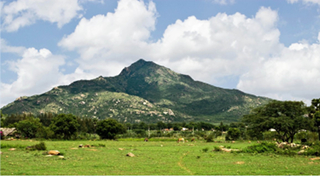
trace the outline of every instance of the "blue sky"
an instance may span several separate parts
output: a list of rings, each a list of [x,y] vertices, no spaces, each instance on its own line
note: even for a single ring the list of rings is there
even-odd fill
[[[196,80],[202,81],[220,87],[240,90],[252,94],[283,100],[301,100],[309,104],[312,98],[319,98],[320,92],[320,0],[155,0],[151,1],[127,0],[24,0],[0,1],[1,19],[1,107],[13,101],[20,96],[29,96],[43,93],[59,85],[66,85],[76,80],[83,79],[92,79],[99,76],[115,76],[125,67],[141,58],[163,65],[179,73],[188,74]]]

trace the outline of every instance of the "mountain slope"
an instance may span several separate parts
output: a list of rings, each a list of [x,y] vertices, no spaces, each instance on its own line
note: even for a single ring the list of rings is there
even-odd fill
[[[133,122],[145,121],[146,122],[155,122],[159,120],[168,122],[173,121],[199,121],[218,122],[223,121],[227,122],[236,121],[244,114],[248,113],[252,107],[256,107],[269,101],[269,99],[244,93],[238,90],[223,89],[200,82],[194,80],[189,76],[176,73],[169,69],[151,62],[147,62],[142,59],[123,69],[119,75],[114,77],[101,77],[91,80],[83,80],[77,81],[67,86],[59,86],[43,94],[29,97],[21,97],[12,103],[2,108],[3,113],[9,114],[26,112],[41,113],[48,111],[59,113],[71,113],[82,116],[99,118],[103,119],[109,117],[115,118],[120,121]]]

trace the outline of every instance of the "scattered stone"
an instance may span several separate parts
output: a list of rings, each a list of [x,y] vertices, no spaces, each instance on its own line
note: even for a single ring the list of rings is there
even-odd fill
[[[77,148],[70,148],[73,150],[79,149]]]
[[[132,153],[127,153],[126,156],[132,157],[136,156]]]
[[[304,150],[300,150],[297,154],[299,154],[299,155],[304,153],[305,151]]]
[[[88,143],[87,145],[82,146],[85,148],[90,148],[91,147]]]
[[[97,149],[88,149],[86,150],[93,151],[97,151]]]
[[[125,149],[123,148],[117,148],[122,151],[123,150]]]
[[[57,150],[51,150],[47,152],[49,153],[47,154],[52,155],[60,155],[60,152]]]
[[[46,155],[46,157],[52,157],[54,155]]]
[[[160,146],[163,147],[163,145]]]
[[[246,162],[240,161],[239,161],[234,164],[244,164]]]
[[[320,160],[320,157],[316,157],[314,158],[310,158],[310,160]]]
[[[63,156],[57,156],[62,159],[65,157]]]
[[[11,148],[8,150],[12,151],[17,150],[15,148]]]
[[[175,116],[174,112],[170,109],[168,109],[168,112],[170,116]]]

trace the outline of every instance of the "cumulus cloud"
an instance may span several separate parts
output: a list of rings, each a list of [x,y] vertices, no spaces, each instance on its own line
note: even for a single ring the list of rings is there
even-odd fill
[[[65,37],[59,42],[59,46],[63,47],[70,50],[76,50],[81,54],[81,58],[78,62],[82,70],[88,70],[99,75],[103,74],[106,75],[115,74],[126,65],[131,63],[141,57],[146,56],[142,54],[147,52],[150,34],[151,31],[155,29],[156,18],[157,12],[156,14],[155,4],[151,1],[147,5],[143,1],[121,0],[118,5],[114,13],[108,13],[105,15],[96,15],[90,19],[82,18],[73,33]]]
[[[65,24],[70,22],[71,20],[79,15],[79,11],[83,9],[78,2],[78,0],[68,0],[68,3],[64,0],[18,0],[12,2],[8,4],[2,4],[1,12],[2,20],[2,28],[8,32],[17,31],[19,28],[30,25],[34,23],[38,20],[48,21],[52,23],[57,23],[57,26],[60,28]]]
[[[108,75],[115,75],[125,66],[140,58],[144,58],[148,60],[152,60],[169,67],[179,72],[189,74],[198,79],[206,81],[212,81],[219,77],[242,73],[249,68],[259,63],[260,60],[272,54],[277,54],[282,45],[278,43],[280,32],[276,27],[276,23],[278,19],[277,12],[267,8],[261,8],[253,18],[248,18],[244,15],[237,13],[233,15],[228,15],[224,13],[220,13],[208,20],[200,20],[192,16],[183,21],[179,20],[168,26],[160,40],[156,42],[149,41],[150,33],[154,28],[156,20],[156,12],[154,4],[151,1],[148,6],[141,1],[121,0],[115,12],[104,15],[97,15],[88,20],[83,18],[78,25],[73,33],[65,37],[60,41],[59,45],[70,50],[77,50],[82,57],[78,61],[81,69],[86,70],[92,73]]]
[[[241,76],[237,87],[240,89],[257,94],[279,99],[287,99],[304,100],[309,104],[311,99],[319,97],[320,93],[320,44],[294,43],[289,47],[282,50],[280,56],[270,58],[261,64],[261,66],[251,70]]]
[[[21,59],[14,61],[9,62],[9,69],[17,74],[17,80],[11,84],[1,83],[1,106],[5,105],[4,104],[14,100],[14,99],[23,95],[29,96],[50,90],[54,86],[58,83],[61,78],[62,74],[58,68],[65,63],[63,56],[53,55],[50,51],[46,49],[42,49],[38,50],[34,48],[29,48],[25,49],[21,56]]]

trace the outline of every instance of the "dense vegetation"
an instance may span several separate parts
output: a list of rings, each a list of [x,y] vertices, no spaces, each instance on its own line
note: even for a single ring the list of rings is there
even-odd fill
[[[141,60],[124,69],[118,76],[112,77],[101,77],[91,80],[83,80],[77,81],[67,86],[62,86],[56,87],[46,93],[29,97],[20,97],[1,109],[6,114],[12,114],[31,113],[35,115],[42,114],[48,112],[57,113],[72,114],[84,118],[96,118],[100,119],[113,118],[122,123],[128,122],[131,123],[141,122],[154,123],[161,121],[168,123],[171,122],[185,122],[200,121],[220,123],[221,121],[229,123],[238,121],[241,116],[249,113],[250,108],[258,107],[267,103],[269,99],[244,93],[238,90],[232,90],[215,87],[201,82],[195,81],[189,76],[176,73],[167,68],[158,65],[152,62],[148,62]]]

